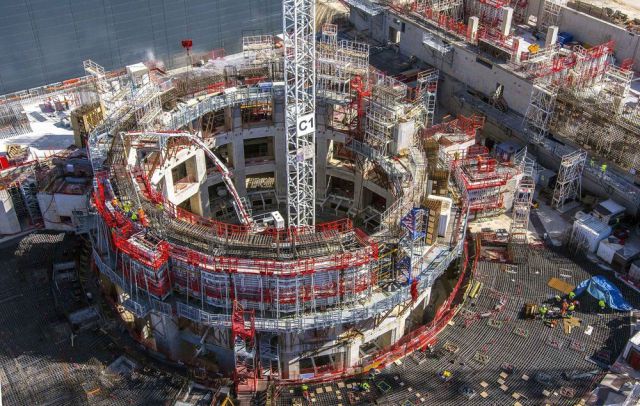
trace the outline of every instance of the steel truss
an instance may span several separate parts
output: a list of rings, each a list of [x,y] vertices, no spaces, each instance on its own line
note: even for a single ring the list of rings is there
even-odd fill
[[[426,119],[425,128],[429,128],[434,124],[438,82],[439,70],[435,69],[431,69],[419,73],[417,79],[418,87],[420,94],[422,97],[426,112]]]
[[[532,203],[535,190],[535,161],[527,155],[527,148],[525,147],[515,156],[514,163],[521,170],[521,177],[518,182],[515,192],[512,211],[512,221],[510,229],[510,238],[509,243],[512,249],[514,245],[527,244],[527,232],[529,224],[530,214],[530,210]]]
[[[559,19],[559,15],[561,10],[563,6],[566,6],[568,0],[544,0],[542,21],[540,23],[541,28],[545,29],[551,26],[557,26]]]
[[[399,274],[403,275],[407,283],[411,284],[415,279],[419,277],[420,272],[414,270],[414,256],[417,255],[416,250],[420,249],[424,244],[426,233],[429,210],[425,208],[412,208],[400,221],[400,225],[405,234],[400,238],[399,244],[400,252],[403,257],[397,264],[397,269]]]
[[[287,143],[287,181],[288,221],[290,226],[313,226],[315,222],[315,67],[315,0],[283,0],[283,9],[285,104],[285,119]]]
[[[563,156],[552,199],[552,207],[561,210],[564,206],[565,202],[580,196],[581,190],[581,179],[587,156],[587,152],[582,150],[578,150]]]
[[[548,135],[551,119],[554,111],[557,95],[557,90],[551,87],[545,87],[534,85],[532,91],[529,105],[526,112],[524,122],[525,129],[530,141],[535,144],[541,144]]]

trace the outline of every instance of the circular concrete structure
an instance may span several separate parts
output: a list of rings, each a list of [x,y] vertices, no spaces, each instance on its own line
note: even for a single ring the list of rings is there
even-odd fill
[[[94,200],[100,219],[94,239],[94,259],[110,298],[128,311],[126,321],[141,342],[171,359],[215,371],[234,372],[237,383],[251,385],[258,377],[292,380],[359,372],[422,322],[433,283],[461,253],[466,212],[452,198],[437,196],[433,182],[427,182],[427,148],[414,140],[425,126],[425,104],[408,85],[377,73],[369,81],[371,92],[364,100],[357,88],[341,94],[318,91],[315,159],[317,224],[312,227],[287,227],[283,218],[287,210],[286,143],[284,132],[284,86],[277,70],[238,67],[232,79],[228,75],[229,68],[210,63],[188,74],[171,72],[159,78],[143,68],[130,70],[129,80],[145,100],[111,123],[111,128],[98,128],[88,138],[96,176]],[[371,136],[378,120],[384,123],[382,148]],[[378,111],[394,111],[384,121],[377,116]],[[243,222],[242,212],[248,213],[252,223]],[[201,83],[204,91],[193,91],[194,83]],[[448,194],[446,182],[439,189]]]

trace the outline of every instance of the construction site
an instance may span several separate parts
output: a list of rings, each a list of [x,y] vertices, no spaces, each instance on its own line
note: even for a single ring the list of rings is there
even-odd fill
[[[634,404],[640,400],[640,330],[635,309],[640,302],[640,146],[640,93],[635,77],[640,55],[631,54],[621,28],[570,9],[562,0],[447,0],[314,2],[282,0],[282,31],[244,35],[239,49],[200,51],[192,39],[182,39],[183,65],[147,59],[112,71],[87,58],[83,77],[0,96],[0,244],[2,253],[0,305],[0,404],[332,405],[505,404],[512,405]],[[602,42],[592,43],[577,29],[607,32]]]

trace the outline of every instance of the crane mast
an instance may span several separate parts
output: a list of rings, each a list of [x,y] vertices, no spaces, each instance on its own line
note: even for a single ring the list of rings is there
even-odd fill
[[[285,93],[285,120],[287,147],[287,217],[289,226],[312,227],[315,223],[315,128],[316,124],[315,111],[315,0],[283,0],[284,65]]]

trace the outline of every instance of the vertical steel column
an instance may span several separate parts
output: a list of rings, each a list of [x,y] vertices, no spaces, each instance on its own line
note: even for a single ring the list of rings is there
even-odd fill
[[[316,123],[315,112],[315,0],[283,0],[284,63],[285,69],[284,75],[286,88],[285,97],[285,120],[287,143],[287,205],[288,222],[290,226],[313,226],[315,222],[315,127]]]

